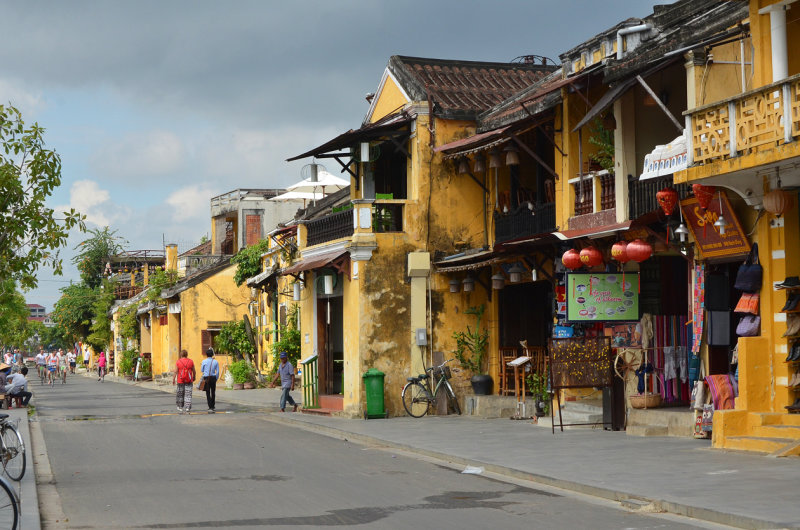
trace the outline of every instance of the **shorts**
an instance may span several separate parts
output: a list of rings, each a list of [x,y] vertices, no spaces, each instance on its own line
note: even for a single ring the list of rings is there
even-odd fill
[[[57,371],[56,370],[56,367],[54,366],[48,366],[48,371],[53,372]]]
[[[75,366],[76,368],[76,362],[73,361],[69,363],[70,367],[74,368]]]
[[[83,362],[84,365],[88,365],[89,364],[89,360],[87,359],[86,358]]]

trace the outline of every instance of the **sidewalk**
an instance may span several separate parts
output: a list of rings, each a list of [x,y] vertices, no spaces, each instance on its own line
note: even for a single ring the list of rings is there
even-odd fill
[[[487,471],[626,503],[628,507],[661,510],[717,523],[746,528],[800,528],[800,457],[775,458],[711,449],[709,440],[656,437],[632,437],[620,432],[586,429],[574,429],[556,433],[528,422],[460,416],[428,417],[417,419],[406,417],[372,420],[353,419],[274,412],[268,418],[331,436],[398,449],[458,464],[483,467]],[[242,391],[218,390],[217,401],[276,410],[280,392],[277,388]],[[172,386],[152,386],[164,390]]]
[[[18,428],[24,442],[26,463],[26,471],[20,482],[16,482],[4,477],[14,488],[20,498],[21,516],[20,526],[27,530],[31,529],[36,530],[40,529],[40,519],[39,504],[36,483],[36,478],[33,461],[33,451],[30,428],[27,413],[27,408],[16,408],[8,410],[2,409],[2,414],[9,414],[11,420],[19,419]]]

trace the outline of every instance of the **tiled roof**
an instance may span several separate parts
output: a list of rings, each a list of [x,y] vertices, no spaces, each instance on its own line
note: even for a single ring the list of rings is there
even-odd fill
[[[197,246],[186,251],[178,256],[181,257],[196,255],[212,255],[212,243],[210,240],[202,243]]]
[[[389,69],[402,85],[411,98],[417,101],[426,101],[430,96],[433,100],[435,113],[443,117],[471,119],[478,113],[486,110],[509,98],[516,93],[534,84],[557,68],[557,66],[525,63],[504,63],[444,60],[401,56],[392,56],[389,62]]]

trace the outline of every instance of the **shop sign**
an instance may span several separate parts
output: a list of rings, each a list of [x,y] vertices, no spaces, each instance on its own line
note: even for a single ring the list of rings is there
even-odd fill
[[[569,273],[567,277],[567,321],[574,322],[607,322],[611,321],[626,322],[639,320],[639,278],[637,273],[614,273]]]
[[[727,196],[723,193],[721,202],[723,215],[728,224],[723,235],[714,224],[720,216],[720,200],[716,198],[712,200],[707,209],[702,209],[695,197],[684,199],[681,203],[684,219],[695,240],[700,253],[700,259],[706,259],[746,255],[750,250],[750,245],[732,208]]]

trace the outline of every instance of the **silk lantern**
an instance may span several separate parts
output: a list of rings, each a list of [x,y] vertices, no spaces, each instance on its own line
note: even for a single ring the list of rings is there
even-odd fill
[[[778,189],[774,189],[763,196],[763,207],[769,212],[778,217],[782,215],[791,204],[791,197],[788,191]]]
[[[668,187],[661,190],[656,194],[657,201],[666,215],[669,216],[673,212],[678,199],[678,194],[676,190]]]
[[[712,186],[707,186],[700,184],[693,184],[692,188],[695,196],[700,206],[703,210],[707,210],[709,205],[715,194],[716,188]]]
[[[603,263],[603,258],[602,253],[595,247],[591,246],[585,248],[580,251],[580,261],[585,265],[589,267],[593,267],[599,265]]]
[[[627,255],[630,259],[639,263],[648,259],[653,254],[653,249],[651,245],[640,239],[636,239],[627,245]]]
[[[580,255],[577,250],[573,249],[568,249],[562,256],[561,260],[565,267],[572,270],[580,268],[582,265]]]
[[[612,258],[619,262],[623,264],[631,260],[627,253],[627,248],[628,244],[624,241],[618,241],[612,246],[611,250],[611,254]]]

